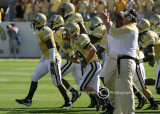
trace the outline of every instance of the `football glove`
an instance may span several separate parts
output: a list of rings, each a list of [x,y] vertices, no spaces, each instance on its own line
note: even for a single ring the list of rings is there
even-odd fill
[[[87,64],[86,60],[83,60],[81,63],[81,67],[84,68],[88,65]]]
[[[152,67],[154,67],[155,61],[156,60],[151,60],[147,63]]]
[[[54,62],[50,62],[50,69],[51,75],[54,75],[55,73],[55,63]]]
[[[64,43],[63,46],[64,49],[70,49],[71,48],[69,43]]]

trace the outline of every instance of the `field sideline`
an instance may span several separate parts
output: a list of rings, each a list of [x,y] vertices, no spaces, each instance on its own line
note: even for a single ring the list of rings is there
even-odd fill
[[[62,97],[56,87],[54,86],[50,77],[48,74],[41,79],[40,79],[39,83],[38,88],[33,98],[32,105],[33,106],[27,107],[25,105],[21,105],[15,102],[15,99],[23,99],[27,94],[29,89],[31,76],[35,69],[35,68],[39,61],[39,59],[0,59],[0,114],[14,114],[41,113],[45,114],[50,113],[61,114],[65,113],[76,114],[99,114],[103,111],[96,112],[94,108],[85,108],[90,104],[90,100],[89,98],[86,94],[82,93],[82,95],[74,104],[74,108],[67,109],[63,109],[57,108],[64,104],[63,98]],[[146,76],[149,77],[155,77],[155,72],[157,64],[154,68],[148,66],[147,62],[145,65],[146,71]],[[160,105],[158,111],[152,111],[136,110],[136,114],[160,114]],[[77,85],[75,84],[74,79],[71,74],[68,74],[65,78],[73,87],[77,88]],[[156,100],[160,100],[160,96],[157,95],[154,89],[154,86],[148,86]],[[143,108],[147,108],[150,104],[146,104]],[[137,106],[137,100],[136,98],[136,102],[135,106]],[[68,91],[69,96],[71,97],[71,95]]]

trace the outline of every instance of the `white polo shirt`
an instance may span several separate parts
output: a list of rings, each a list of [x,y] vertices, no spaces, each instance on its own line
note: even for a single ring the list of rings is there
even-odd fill
[[[107,34],[107,40],[105,45],[104,46],[100,46],[106,49],[107,51],[108,49],[108,56],[110,56],[112,58],[117,59],[117,50],[118,40],[112,37],[111,35]]]
[[[114,38],[118,40],[118,44],[117,42],[116,45],[113,46],[118,48],[116,48],[117,50],[117,56],[122,55],[127,55],[135,58],[137,57],[137,53],[138,39],[138,27],[137,29],[136,24],[128,24],[130,25],[126,25],[120,28],[112,28],[112,31],[111,28],[109,34]]]

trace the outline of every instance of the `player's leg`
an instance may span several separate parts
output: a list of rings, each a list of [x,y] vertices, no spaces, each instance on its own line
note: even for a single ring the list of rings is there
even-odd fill
[[[32,99],[37,88],[38,84],[38,80],[46,74],[48,73],[48,61],[46,60],[41,60],[37,66],[36,67],[35,71],[32,76],[31,78],[31,82],[29,92],[26,98],[21,100],[20,99],[16,99],[16,100],[19,104],[23,104],[27,106],[31,106],[32,102]]]
[[[71,71],[72,73],[75,69],[75,64],[77,64],[72,62],[68,60],[61,66],[62,77],[63,77],[70,73]],[[67,90],[69,90],[71,92],[72,96],[72,100],[70,101],[74,102],[77,100],[74,100],[78,98],[75,96],[80,96],[80,93],[75,89],[63,78],[62,81]]]
[[[142,63],[138,65],[136,65],[136,71],[134,77],[134,81],[137,86],[139,90],[141,90],[150,103],[150,107],[146,108],[146,110],[150,110],[154,109],[158,107],[154,100],[154,99],[151,92],[150,91],[146,86],[145,81],[146,77],[145,76],[145,70],[143,65]],[[146,100],[143,96],[140,100],[140,92],[136,92],[136,94],[139,99],[139,104],[137,108],[135,109],[141,109],[145,103],[146,101]]]
[[[59,90],[65,101],[65,104],[59,108],[68,108],[73,107],[72,103],[71,103],[68,95],[65,87],[62,82],[61,71],[61,61],[57,61],[57,58],[56,60],[55,71],[55,75],[53,75],[50,73],[50,69],[49,71],[51,77],[54,83],[54,84]],[[47,68],[51,69],[49,67]]]

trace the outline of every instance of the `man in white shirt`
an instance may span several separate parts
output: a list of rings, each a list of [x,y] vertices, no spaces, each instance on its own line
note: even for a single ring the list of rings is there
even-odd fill
[[[112,37],[116,39],[118,43],[115,45],[113,46],[116,46],[117,62],[118,73],[116,78],[115,81],[115,109],[114,113],[117,114],[123,113],[126,114],[133,114],[135,111],[134,101],[134,97],[133,88],[132,89],[133,82],[132,78],[136,68],[135,58],[137,57],[137,53],[136,51],[138,44],[138,30],[136,26],[137,16],[137,11],[132,9],[128,11],[122,13],[123,17],[123,22],[125,25],[119,28],[117,28],[114,26],[111,27],[109,33]],[[106,22],[104,23],[108,23],[109,21],[109,20],[107,15],[103,13],[102,17]]]

